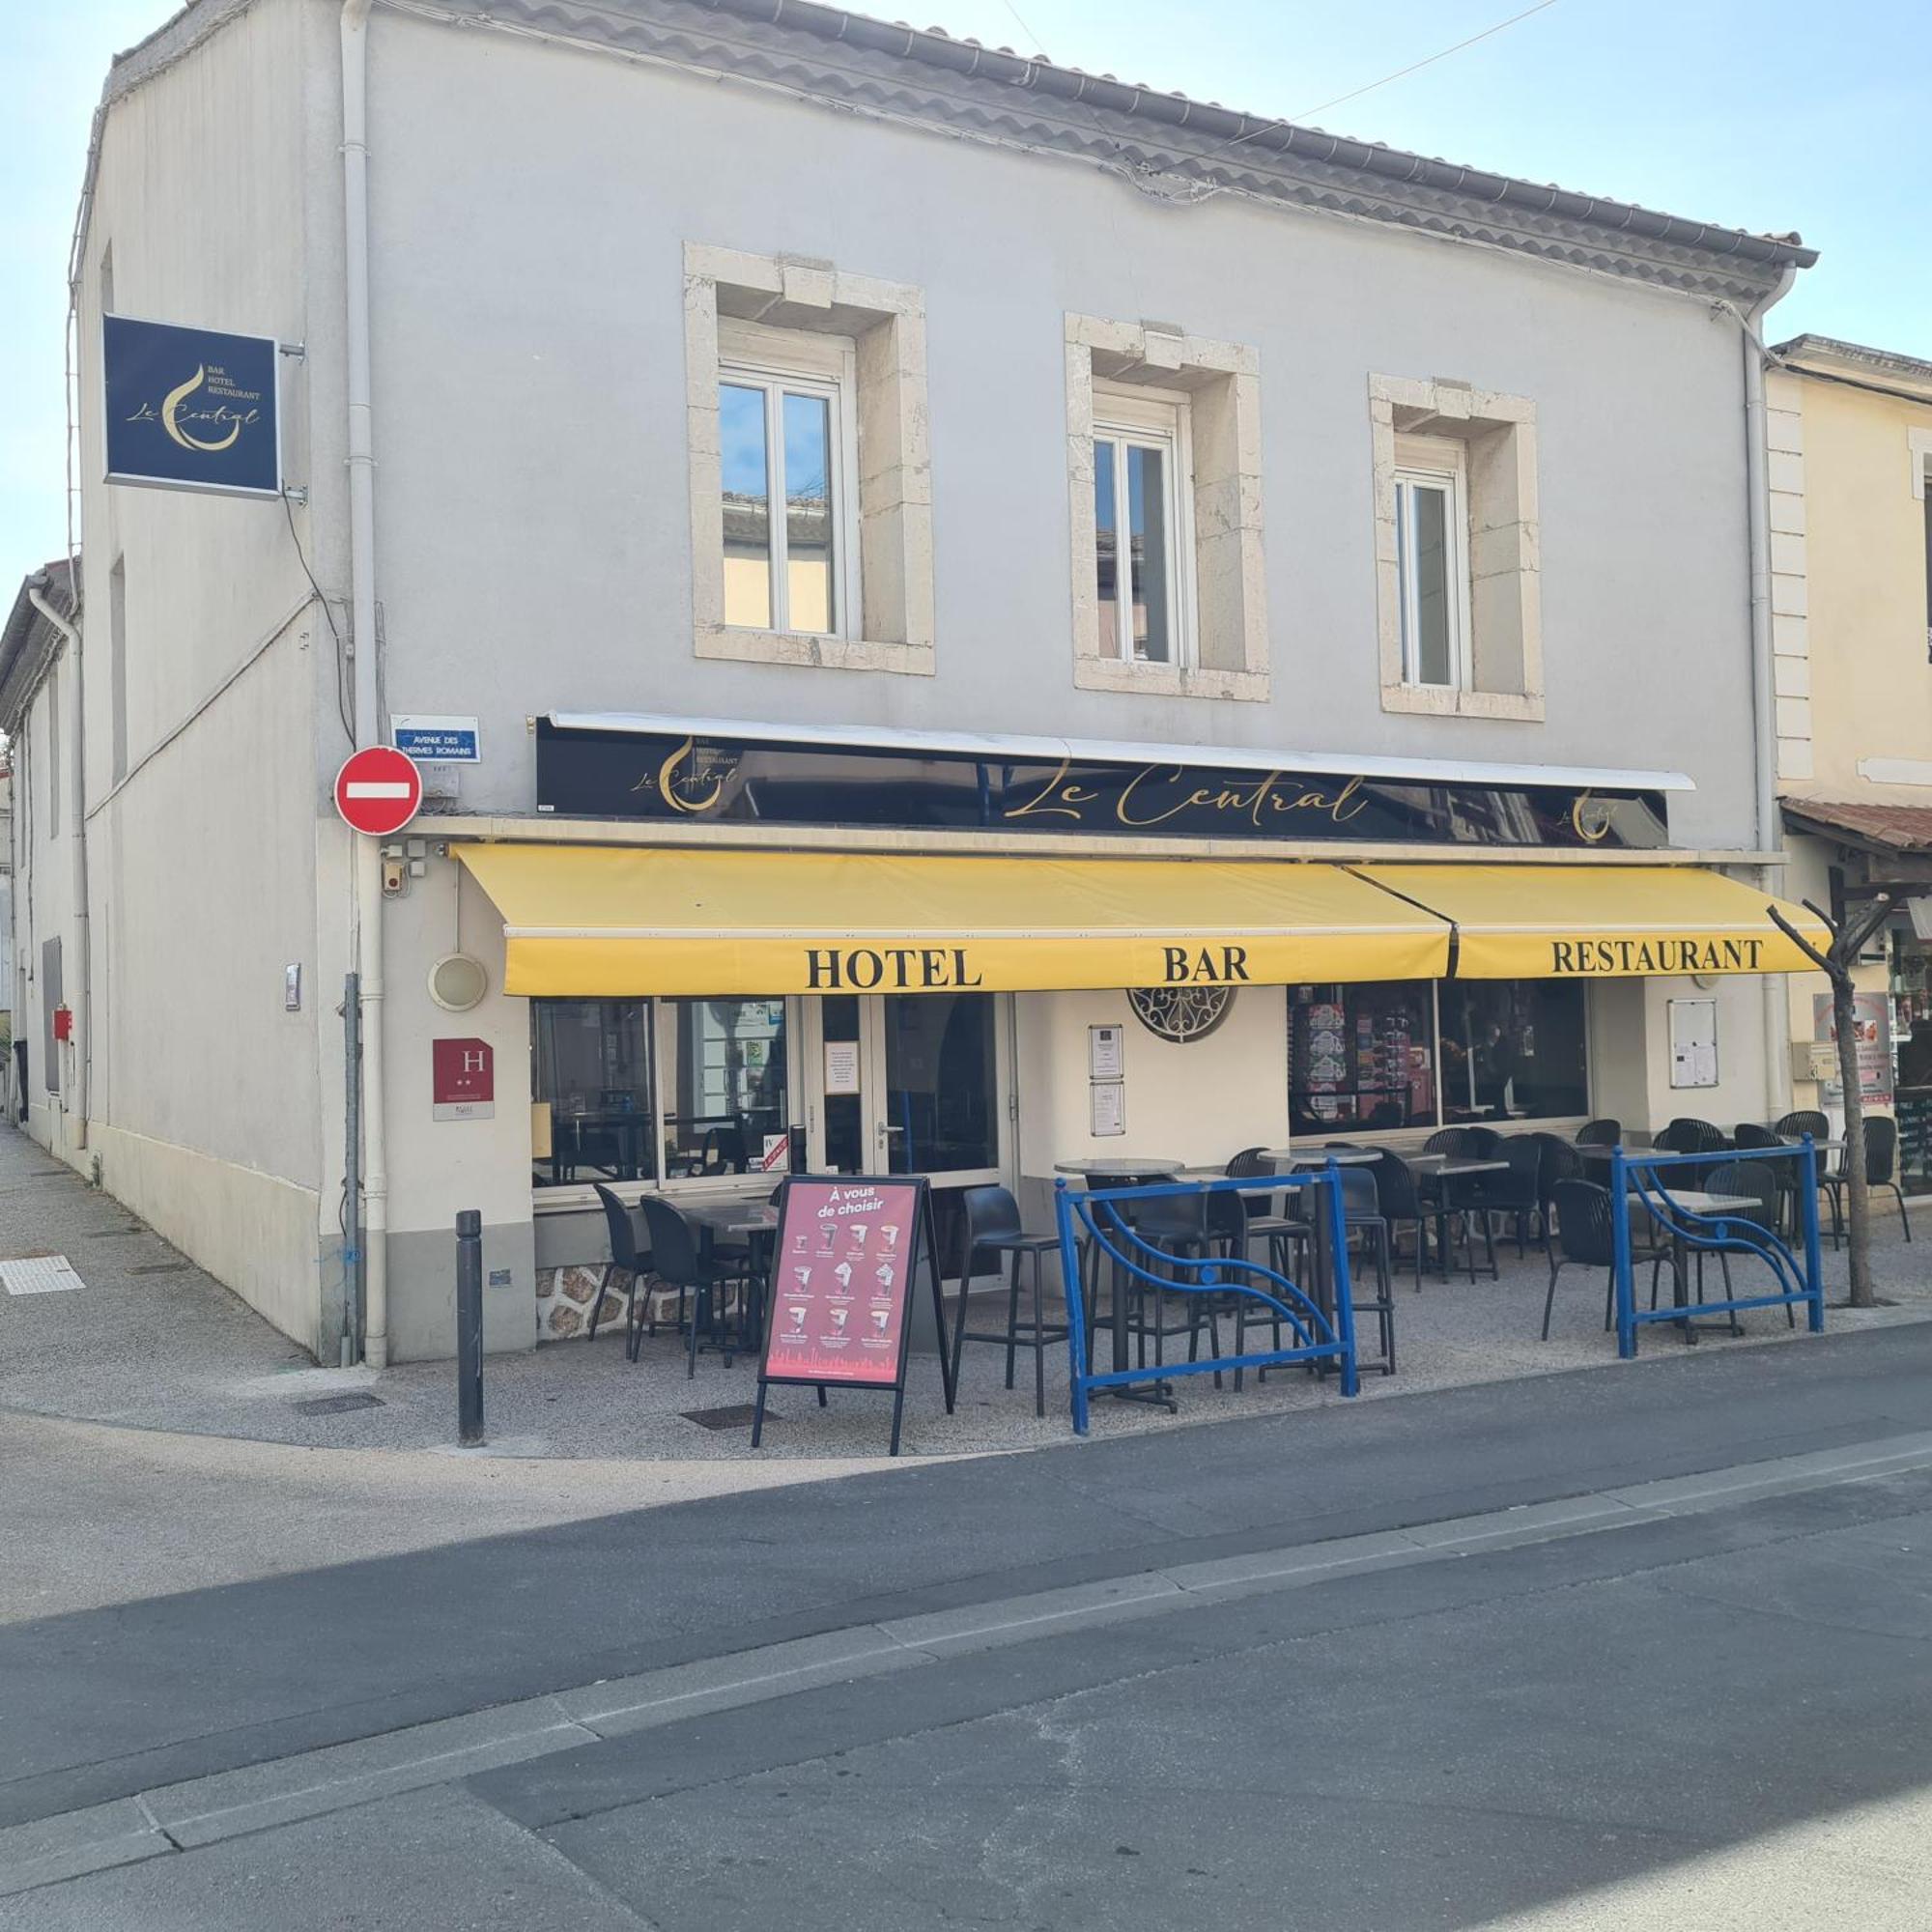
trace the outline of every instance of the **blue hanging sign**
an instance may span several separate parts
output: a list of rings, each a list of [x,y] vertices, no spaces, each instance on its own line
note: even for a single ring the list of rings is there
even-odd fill
[[[278,345],[273,338],[239,335],[109,315],[103,318],[103,355],[105,477],[108,482],[276,497],[282,493],[277,398]]]

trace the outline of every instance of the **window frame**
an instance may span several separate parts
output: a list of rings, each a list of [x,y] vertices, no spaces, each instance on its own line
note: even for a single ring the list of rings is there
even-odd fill
[[[1138,385],[1130,389],[1095,381],[1094,386],[1093,461],[1097,479],[1099,444],[1115,445],[1114,510],[1117,538],[1129,527],[1130,489],[1127,465],[1119,453],[1136,447],[1157,451],[1165,458],[1164,517],[1170,655],[1164,659],[1142,659],[1133,652],[1133,594],[1131,562],[1117,548],[1115,604],[1117,649],[1107,661],[1190,670],[1198,668],[1196,558],[1193,512],[1194,483],[1190,398],[1183,392]],[[1098,518],[1092,567],[1098,599]]]
[[[1473,691],[1473,641],[1467,448],[1459,439],[1402,436],[1396,438],[1396,464],[1392,476],[1395,497],[1398,611],[1403,684],[1417,690]],[[1445,526],[1447,555],[1450,676],[1446,682],[1422,677],[1420,662],[1420,585],[1414,566],[1416,491],[1425,489],[1448,497]]]
[[[860,639],[857,346],[851,338],[778,328],[730,317],[718,319],[717,389],[728,386],[757,388],[764,398],[769,529],[770,601],[766,624],[742,625],[724,620],[725,631],[845,641]],[[835,553],[832,575],[833,627],[825,631],[801,631],[791,624],[787,517],[784,512],[783,397],[786,392],[816,396],[831,403],[827,490]]]

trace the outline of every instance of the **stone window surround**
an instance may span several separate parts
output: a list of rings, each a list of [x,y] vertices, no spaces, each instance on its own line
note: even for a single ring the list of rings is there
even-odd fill
[[[828,263],[687,243],[684,252],[687,424],[693,541],[694,650],[696,657],[930,676],[936,668],[923,298],[915,287],[842,272]],[[724,624],[722,465],[719,426],[720,315],[805,332],[850,338],[856,346],[860,638],[841,638],[734,627]]]
[[[1269,685],[1261,501],[1259,355],[1253,347],[1199,338],[1173,327],[1068,314],[1065,325],[1074,685],[1081,689],[1163,696],[1268,701]],[[1094,548],[1094,381],[1129,387],[1137,384],[1188,394],[1193,459],[1192,494],[1196,603],[1192,628],[1195,661],[1188,665],[1140,663],[1101,654]]]
[[[1377,607],[1381,704],[1383,711],[1539,723],[1545,716],[1540,613],[1540,577],[1535,406],[1532,401],[1444,379],[1421,380],[1372,375],[1369,380],[1376,528]],[[1396,517],[1397,437],[1456,437],[1468,444],[1471,689],[1414,685],[1404,682]]]

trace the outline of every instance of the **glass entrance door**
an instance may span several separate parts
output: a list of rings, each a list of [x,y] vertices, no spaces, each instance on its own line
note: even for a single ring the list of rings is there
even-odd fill
[[[818,1171],[927,1175],[943,1186],[1004,1180],[1008,1164],[1009,1096],[1011,1093],[1010,1003],[1005,996],[964,993],[877,996],[829,995],[807,1003],[807,1061],[813,1091],[808,1124],[810,1163]]]

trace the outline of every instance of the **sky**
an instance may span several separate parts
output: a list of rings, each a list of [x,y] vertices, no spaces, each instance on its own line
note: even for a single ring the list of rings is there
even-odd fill
[[[1791,0],[1557,0],[1417,71],[1372,85],[1519,13],[1532,0],[1223,0],[1207,7],[1165,0],[924,0],[915,23],[1236,107],[1727,226],[1802,234],[1823,256],[1769,319],[1773,341],[1809,330],[1932,358],[1932,198],[1925,190],[1924,74],[1932,71],[1932,0],[1854,0],[1830,9]],[[111,55],[170,16],[170,0],[0,0],[0,71],[9,79],[9,113],[0,124],[0,356],[10,406],[0,420],[0,583],[66,551],[64,346],[67,262],[91,118]],[[248,318],[199,316],[163,319],[246,328]]]

